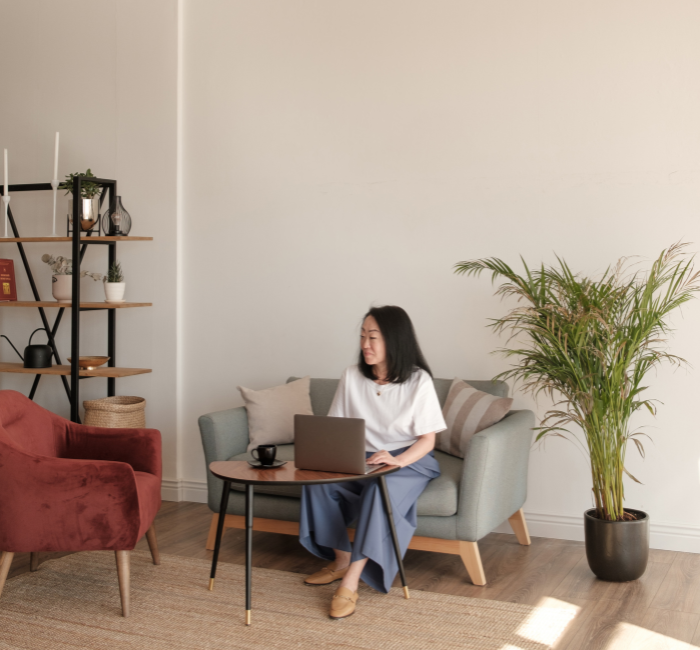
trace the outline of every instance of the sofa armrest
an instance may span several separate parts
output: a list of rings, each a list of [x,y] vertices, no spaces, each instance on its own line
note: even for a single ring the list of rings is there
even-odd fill
[[[534,413],[528,410],[510,411],[503,420],[475,435],[471,441],[465,457],[460,487],[457,527],[457,535],[460,540],[476,542],[494,529],[524,505],[527,494],[527,481],[530,451],[535,423]]]
[[[198,421],[204,450],[208,488],[208,503],[211,510],[215,512],[219,512],[223,481],[213,476],[209,470],[209,463],[216,461],[225,461],[235,455],[246,452],[249,440],[248,420],[245,406],[207,414],[200,417]]]

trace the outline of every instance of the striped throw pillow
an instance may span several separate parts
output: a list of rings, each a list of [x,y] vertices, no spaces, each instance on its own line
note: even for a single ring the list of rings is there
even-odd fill
[[[470,440],[478,432],[489,427],[503,419],[510,410],[513,400],[509,398],[496,397],[476,389],[462,380],[454,378],[443,408],[443,415],[448,429],[437,435],[436,448],[457,457],[464,458]]]

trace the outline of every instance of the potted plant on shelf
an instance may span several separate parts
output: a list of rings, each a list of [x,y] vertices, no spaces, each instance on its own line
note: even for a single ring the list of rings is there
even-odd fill
[[[663,361],[681,365],[686,361],[669,353],[666,344],[670,314],[700,291],[699,273],[694,272],[692,257],[685,256],[684,244],[676,244],[661,253],[648,272],[632,271],[625,258],[596,280],[573,273],[563,259],[555,265],[532,270],[525,265],[525,275],[518,275],[503,260],[492,258],[456,263],[455,273],[478,276],[484,270],[504,280],[495,293],[503,297],[516,297],[521,304],[490,325],[498,332],[508,332],[521,343],[501,350],[515,364],[497,377],[523,381],[523,389],[535,396],[544,392],[555,400],[554,406],[546,412],[536,440],[549,436],[569,438],[580,444],[590,460],[595,507],[585,512],[584,521],[587,558],[591,569],[602,580],[627,581],[639,578],[645,572],[649,547],[648,514],[624,506],[624,474],[639,483],[625,468],[625,456],[628,442],[633,441],[643,458],[642,433],[629,430],[630,416],[643,407],[656,414],[654,400],[642,397],[646,375]],[[584,443],[570,427],[581,428]]]
[[[52,280],[52,295],[57,302],[66,303],[70,303],[72,299],[72,282],[73,264],[72,259],[61,256],[54,257],[48,254],[44,254],[41,259],[44,263],[48,264],[53,273]],[[89,276],[96,280],[102,279],[102,276],[88,271],[81,271],[81,277]]]
[[[102,188],[98,185],[89,181],[81,181],[81,196],[82,206],[81,229],[85,231],[89,231],[99,219],[99,195]],[[67,189],[66,194],[70,194],[68,210],[68,216],[70,224],[73,225],[73,217],[74,179],[79,176],[83,178],[95,177],[90,168],[84,173],[79,172],[68,174],[65,181],[59,185],[59,189]]]
[[[104,279],[104,283],[106,302],[113,303],[123,302],[124,298],[125,288],[124,276],[119,262],[115,261],[110,267],[107,275]]]

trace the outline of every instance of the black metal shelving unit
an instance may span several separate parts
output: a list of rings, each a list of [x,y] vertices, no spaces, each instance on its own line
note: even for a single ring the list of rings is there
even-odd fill
[[[117,258],[117,243],[121,241],[153,239],[149,237],[132,238],[128,237],[93,236],[93,231],[81,231],[82,201],[73,200],[73,227],[67,229],[72,249],[73,268],[72,273],[70,386],[66,374],[60,374],[65,391],[71,406],[71,421],[80,422],[79,411],[79,381],[86,378],[104,376],[99,374],[82,375],[78,363],[80,352],[80,311],[107,311],[107,326],[108,368],[116,368],[116,308],[98,306],[82,307],[80,300],[80,267],[88,245],[103,245],[108,247],[108,263],[110,267]],[[69,238],[51,237],[20,237],[11,209],[8,204],[8,219],[14,238],[0,238],[0,242],[12,242],[17,244],[22,263],[28,279],[35,302],[42,303],[23,244],[28,241],[51,243],[65,241]],[[76,176],[74,180],[74,196],[80,197],[83,181],[102,186],[99,203],[101,209],[106,197],[110,206],[117,195],[117,180]],[[60,307],[54,322],[50,324],[43,306],[39,305],[38,309],[43,326],[47,333],[52,353],[57,365],[63,366],[56,344],[55,339],[66,307]],[[8,185],[9,193],[54,190],[50,183]],[[107,376],[107,396],[116,395],[116,376]],[[29,397],[33,399],[42,375],[55,373],[36,373]],[[146,369],[131,369],[133,375],[151,371]],[[0,185],[0,196],[4,195],[4,187]],[[99,219],[93,228],[99,229]],[[141,304],[149,307],[150,302]]]

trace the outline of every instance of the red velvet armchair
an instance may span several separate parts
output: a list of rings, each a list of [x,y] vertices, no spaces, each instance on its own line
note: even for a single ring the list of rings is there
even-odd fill
[[[15,552],[31,552],[31,570],[38,569],[38,552],[105,550],[115,550],[123,616],[129,615],[129,553],[146,533],[154,564],[160,564],[153,522],[161,503],[161,440],[159,431],[150,429],[108,429],[75,424],[44,409],[16,391],[2,390],[0,394],[0,554],[0,596]]]

